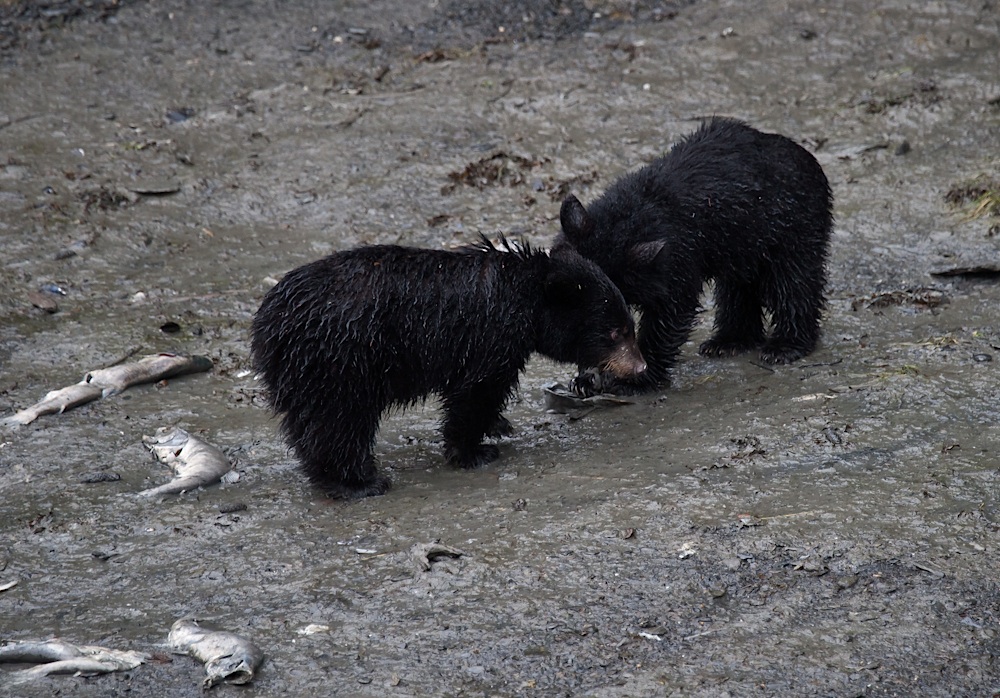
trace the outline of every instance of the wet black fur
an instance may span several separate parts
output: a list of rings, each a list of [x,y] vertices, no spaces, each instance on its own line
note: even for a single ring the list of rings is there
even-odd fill
[[[640,308],[639,346],[650,368],[641,380],[623,388],[626,393],[669,385],[669,373],[694,324],[704,281],[714,280],[716,313],[714,336],[699,347],[704,356],[730,356],[762,346],[761,359],[773,363],[789,363],[811,352],[817,344],[824,301],[825,265],[833,221],[831,188],[820,165],[808,151],[782,135],[763,133],[739,121],[715,117],[672,147],[668,154],[614,182],[604,194],[585,209],[575,197],[568,197],[561,209],[562,232],[555,249],[569,245],[599,264],[618,286],[629,303]],[[774,330],[767,338],[763,323],[765,309],[770,315]]]
[[[487,241],[456,252],[377,245],[337,253],[290,271],[264,298],[252,324],[252,351],[255,370],[261,375],[274,410],[283,414],[282,429],[311,482],[332,496],[356,497],[385,493],[391,482],[377,470],[372,452],[381,416],[389,407],[412,405],[434,392],[441,396],[444,413],[442,429],[448,461],[472,469],[498,457],[497,446],[482,443],[483,436],[507,433],[511,428],[500,412],[517,387],[519,375],[532,351],[583,367],[601,363],[625,341],[635,345],[633,320],[621,294],[596,265],[569,249],[551,255],[504,241],[505,251],[496,250]]]

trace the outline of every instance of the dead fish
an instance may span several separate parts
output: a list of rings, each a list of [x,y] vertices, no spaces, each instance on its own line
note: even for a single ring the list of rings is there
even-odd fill
[[[53,674],[66,673],[89,675],[134,669],[147,660],[148,656],[139,652],[114,650],[97,646],[75,645],[56,639],[45,641],[30,641],[10,643],[0,647],[0,662],[27,663],[35,663],[39,666],[9,674],[7,678],[9,683],[14,684],[25,682]]]
[[[144,357],[137,361],[88,372],[81,382],[58,390],[51,391],[39,402],[0,421],[0,426],[28,425],[41,415],[59,413],[94,400],[116,394],[133,385],[157,381],[176,376],[207,371],[214,367],[211,359],[204,356],[191,356],[163,353]]]
[[[153,497],[160,495],[180,493],[219,481],[223,476],[231,470],[231,464],[227,456],[217,447],[196,436],[191,435],[180,427],[160,427],[154,436],[143,436],[142,440],[159,461],[171,467],[176,474],[174,479],[160,486],[142,491],[138,496]]]
[[[1,421],[0,425],[4,426],[25,425],[29,424],[42,415],[59,413],[90,402],[102,397],[102,388],[97,385],[92,385],[84,381],[57,390],[49,391],[41,401]]]
[[[583,397],[561,383],[557,383],[544,387],[546,407],[551,412],[567,414],[573,419],[579,418],[599,407],[606,407],[633,404],[633,401],[611,394],[598,394],[587,397]]]
[[[414,545],[411,551],[411,556],[415,563],[419,571],[430,571],[434,560],[444,556],[456,558],[463,556],[465,553],[459,549],[433,541],[435,542]]]
[[[174,623],[168,635],[168,642],[170,650],[175,653],[189,655],[204,663],[207,675],[202,685],[207,689],[221,682],[233,684],[246,684],[253,679],[254,674],[263,662],[264,656],[262,650],[249,640],[237,634],[225,631],[214,631],[203,628],[198,624],[203,621],[192,619],[181,619]]]
[[[138,361],[89,372],[83,379],[88,383],[100,386],[103,390],[102,397],[107,397],[121,392],[133,385],[153,382],[177,376],[208,371],[214,366],[212,360],[205,356],[160,353],[143,357]]]

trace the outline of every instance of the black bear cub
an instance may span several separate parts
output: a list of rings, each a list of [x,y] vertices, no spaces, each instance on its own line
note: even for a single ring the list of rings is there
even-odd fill
[[[550,254],[504,240],[499,250],[484,239],[480,244],[453,251],[375,245],[337,253],[293,270],[267,293],[251,324],[254,369],[261,375],[273,409],[283,414],[282,429],[312,483],[333,497],[359,497],[383,494],[391,480],[377,470],[372,452],[381,416],[391,407],[414,404],[434,392],[440,396],[444,412],[442,430],[447,460],[463,468],[479,467],[500,455],[496,445],[482,443],[484,437],[510,433],[510,425],[500,412],[516,388],[520,373],[533,351],[579,367],[598,366],[623,380],[641,375],[647,367],[637,347],[632,316],[620,292],[597,266],[570,249]]]
[[[819,339],[821,311],[824,305],[825,265],[833,221],[831,188],[821,167],[811,153],[784,136],[761,132],[740,121],[717,117],[704,122],[698,130],[677,142],[666,155],[614,182],[606,192],[586,208],[572,195],[563,202],[560,215],[562,230],[554,249],[572,247],[601,267],[622,292],[628,303],[641,309],[638,344],[650,368],[643,376],[602,382],[616,392],[639,392],[669,385],[670,371],[695,322],[704,281],[713,280],[716,310],[714,335],[699,347],[705,356],[731,356],[762,346],[761,358],[768,363],[789,363],[811,352]],[[769,338],[764,334],[764,310],[769,313],[773,329]],[[578,387],[587,391],[587,377],[580,375]]]

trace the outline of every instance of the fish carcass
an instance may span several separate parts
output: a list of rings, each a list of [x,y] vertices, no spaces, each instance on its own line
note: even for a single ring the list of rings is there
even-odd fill
[[[171,467],[175,473],[174,479],[162,485],[139,492],[140,496],[148,497],[185,492],[199,487],[217,482],[232,469],[229,459],[219,448],[196,436],[192,435],[178,427],[160,427],[154,436],[143,436],[142,440],[159,461]]]

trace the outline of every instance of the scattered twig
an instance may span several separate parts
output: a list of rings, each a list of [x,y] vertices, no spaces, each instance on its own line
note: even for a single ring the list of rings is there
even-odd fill
[[[773,520],[815,514],[815,510],[804,511],[791,513],[782,515],[778,515],[763,517],[757,517],[758,519],[763,520]]]
[[[0,130],[7,128],[15,124],[21,123],[37,118],[41,116],[40,114],[33,114],[16,118],[0,123]]]
[[[687,641],[713,633],[719,630],[719,628],[713,628],[697,633],[683,637],[682,640]]]
[[[830,362],[823,362],[799,365],[798,368],[801,369],[832,366],[842,363],[843,359],[840,358]]]

